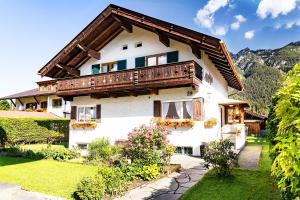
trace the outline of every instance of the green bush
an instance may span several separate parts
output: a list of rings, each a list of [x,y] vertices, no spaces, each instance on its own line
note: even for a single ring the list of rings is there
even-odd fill
[[[128,157],[132,160],[132,163],[135,163],[141,166],[148,166],[156,164],[159,166],[161,172],[164,172],[166,170],[166,166],[169,164],[170,158],[175,149],[171,147],[168,142],[167,137],[169,133],[165,128],[158,126],[154,125],[148,126],[143,125],[138,128],[133,129],[133,130],[128,136],[128,141],[125,147],[125,152]]]
[[[278,127],[275,139],[275,145],[272,150],[271,154],[275,156],[271,170],[273,175],[276,179],[277,185],[282,192],[284,199],[293,199],[300,198],[300,64],[296,64],[288,74],[283,84],[283,87],[277,92],[276,96],[277,100],[275,110],[275,117],[278,121]]]
[[[147,181],[155,179],[160,175],[160,169],[156,164],[152,164],[154,165],[144,166],[143,167],[141,171],[141,174],[140,175],[143,180],[147,180]]]
[[[0,141],[2,146],[6,145],[11,146],[24,143],[26,144],[31,143],[50,143],[54,141],[60,140],[64,140],[66,133],[58,132],[54,130],[58,127],[64,124],[64,126],[68,126],[69,120],[45,119],[21,118],[0,118]],[[67,131],[66,129],[63,131]],[[62,129],[59,130],[62,131]]]
[[[8,156],[16,157],[20,157],[32,159],[48,159],[50,158],[56,160],[64,160],[62,161],[73,159],[79,157],[79,153],[78,153],[74,151],[63,147],[61,148],[53,148],[50,146],[46,148],[39,150],[23,149],[17,146],[13,147],[4,149],[5,154]]]
[[[111,145],[109,139],[104,137],[95,140],[91,143],[88,146],[89,153],[88,158],[88,160],[93,161],[105,161],[103,162],[113,161],[115,156],[119,153],[120,149],[117,146]]]
[[[103,165],[99,167],[98,174],[102,176],[104,181],[105,187],[105,193],[111,196],[114,196],[122,194],[127,188],[127,182],[126,177],[120,168],[110,167]]]
[[[11,107],[7,100],[0,100],[0,110],[10,110],[11,108]]]
[[[102,199],[103,196],[105,191],[105,185],[102,176],[96,176],[94,177],[84,177],[77,186],[77,190],[74,194],[75,199],[82,200],[98,200]]]
[[[204,151],[204,155],[203,159],[209,164],[207,165],[211,164],[214,168],[214,169],[218,176],[229,176],[231,172],[232,167],[234,166],[238,166],[237,160],[238,158],[237,154],[233,152],[232,148],[234,147],[234,143],[233,143],[228,139],[224,139],[226,140],[214,141],[210,142],[205,148]]]

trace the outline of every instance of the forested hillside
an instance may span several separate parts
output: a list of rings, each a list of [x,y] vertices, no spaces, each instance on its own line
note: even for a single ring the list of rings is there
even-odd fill
[[[283,78],[284,74],[292,68],[295,64],[300,63],[300,41],[298,42],[291,43],[281,48],[272,50],[271,49],[251,50],[247,48],[240,51],[236,54],[231,54],[239,73],[242,78],[245,87],[244,91],[231,96],[233,98],[247,100],[251,105],[250,109],[255,112],[259,114],[266,115],[268,114],[268,107],[271,103],[271,97],[278,89],[281,85]],[[231,90],[230,93],[233,94],[238,91]]]

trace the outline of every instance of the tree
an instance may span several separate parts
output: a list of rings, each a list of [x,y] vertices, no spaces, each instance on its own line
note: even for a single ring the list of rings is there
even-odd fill
[[[276,144],[272,149],[272,153],[276,155],[272,167],[272,175],[274,175],[276,179],[278,187],[280,188],[283,193],[284,199],[294,199],[300,196],[300,64],[297,64],[288,74],[282,86],[276,95],[278,97],[277,102],[275,109],[276,119],[279,120],[278,128],[276,136],[274,140]]]
[[[5,100],[0,100],[0,110],[10,110],[11,107],[9,103]]]

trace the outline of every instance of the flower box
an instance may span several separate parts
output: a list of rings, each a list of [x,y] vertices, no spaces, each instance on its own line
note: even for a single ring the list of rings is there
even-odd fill
[[[212,128],[217,125],[217,119],[215,118],[211,118],[207,120],[204,122],[204,128]]]
[[[173,127],[192,127],[196,124],[195,123],[193,120],[189,119],[181,119],[183,120],[175,119],[156,119],[155,122],[158,126]]]
[[[74,129],[95,129],[97,127],[97,123],[95,122],[71,122],[71,127]]]

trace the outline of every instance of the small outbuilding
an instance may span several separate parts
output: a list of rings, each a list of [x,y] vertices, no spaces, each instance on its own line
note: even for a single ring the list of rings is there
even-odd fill
[[[262,135],[265,129],[265,128],[267,117],[257,114],[248,110],[245,110],[245,113],[244,118],[245,118],[244,122],[245,124],[248,128],[248,133],[249,135],[253,134],[257,136],[258,136]]]

